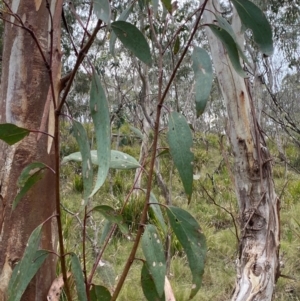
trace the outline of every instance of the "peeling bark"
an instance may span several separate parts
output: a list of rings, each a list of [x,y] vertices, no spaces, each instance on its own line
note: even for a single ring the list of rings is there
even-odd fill
[[[0,144],[0,152],[3,156],[0,160],[0,272],[5,266],[5,260],[11,261],[21,258],[29,236],[36,227],[55,212],[55,195],[54,174],[47,171],[43,179],[36,184],[21,201],[15,210],[11,212],[11,206],[18,189],[16,184],[21,171],[31,162],[39,161],[54,167],[54,153],[47,154],[47,137],[43,136],[38,142],[35,134],[31,133],[28,137],[11,147],[2,142]],[[50,84],[49,72],[34,40],[28,31],[6,21],[4,36],[3,67],[1,84],[0,113],[0,123],[13,123],[19,126],[35,130],[39,128]],[[9,1],[9,5],[16,14],[20,16],[25,25],[34,32],[49,64],[50,43],[49,26],[49,13],[46,7],[46,1],[22,1],[14,0]],[[46,300],[47,292],[55,276],[56,258],[50,255],[24,294],[21,300]],[[56,250],[56,235],[55,222],[49,221],[44,225],[40,248],[51,250]],[[57,10],[53,17],[60,20],[61,1],[51,0],[51,7],[56,6]],[[17,23],[16,17],[4,16],[10,21]],[[56,39],[53,46],[58,47],[60,42]],[[60,25],[55,30],[60,31]]]
[[[279,275],[279,200],[275,192],[272,176],[272,161],[259,126],[250,90],[246,87],[249,83],[236,73],[232,66],[222,43],[213,35],[208,27],[206,30],[216,73],[227,110],[229,123],[227,131],[234,156],[234,164],[235,186],[238,201],[241,230],[239,248],[239,256],[237,260],[237,275],[235,289],[231,301],[266,301],[272,300],[274,286]],[[215,16],[210,12],[215,10],[211,0],[209,1],[205,13],[205,23],[213,23]],[[239,41],[243,41],[240,30],[240,24],[237,17],[233,17],[233,26]]]

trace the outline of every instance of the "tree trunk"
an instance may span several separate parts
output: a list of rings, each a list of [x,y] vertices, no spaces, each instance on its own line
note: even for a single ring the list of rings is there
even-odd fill
[[[44,176],[23,198],[15,210],[10,210],[18,189],[17,180],[22,170],[31,162],[42,162],[54,168],[54,151],[47,152],[47,136],[43,135],[38,142],[35,132],[16,144],[11,147],[4,143],[0,142],[0,269],[3,273],[3,268],[6,258],[12,261],[21,259],[29,236],[33,230],[55,212],[55,182],[54,174],[47,170]],[[6,20],[5,24],[2,77],[1,84],[0,111],[0,123],[12,123],[18,126],[35,130],[39,129],[50,85],[50,79],[49,72],[35,41],[29,31],[20,27],[20,22],[12,16],[5,15]],[[34,33],[48,63],[50,62],[50,53],[57,58],[53,61],[52,70],[57,69],[57,74],[53,74],[54,85],[57,93],[60,70],[60,60],[57,55],[60,51],[60,20],[62,1],[58,0],[49,1],[54,28],[53,41],[53,51],[51,51],[50,29],[51,23],[50,15],[46,6],[47,2],[43,0],[39,1],[22,1],[12,0],[7,3],[22,20],[24,25]],[[50,255],[23,295],[22,301],[47,300],[47,293],[55,276],[56,264],[56,256]],[[53,219],[43,225],[43,233],[39,248],[56,251],[56,233],[55,220]]]
[[[237,260],[237,275],[235,289],[231,301],[266,301],[272,299],[274,286],[279,275],[279,200],[276,195],[272,175],[271,158],[258,124],[252,99],[247,85],[247,81],[238,75],[233,68],[223,46],[207,27],[207,32],[212,58],[227,110],[229,123],[227,130],[234,156],[235,189],[238,201],[241,230],[239,245],[239,256]],[[215,10],[211,0],[209,1],[205,13],[205,23],[213,23],[215,18],[211,12]],[[233,19],[233,26],[239,41],[243,40],[240,25],[235,15]]]

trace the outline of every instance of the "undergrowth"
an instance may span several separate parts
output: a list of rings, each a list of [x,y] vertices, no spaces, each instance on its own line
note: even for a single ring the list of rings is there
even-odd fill
[[[176,169],[171,166],[171,161],[168,155],[160,156],[160,170],[170,191],[172,203],[190,211],[198,221],[206,236],[208,249],[202,288],[193,300],[204,300],[225,301],[230,299],[235,283],[235,261],[237,257],[238,241],[236,235],[236,227],[238,227],[238,211],[230,167],[233,160],[229,146],[222,144],[222,155],[220,149],[220,138],[216,135],[211,134],[204,137],[196,135],[194,148],[195,158],[195,172],[194,189],[192,201],[188,206]],[[272,144],[270,148],[274,159],[274,178],[278,195],[281,201],[281,247],[280,252],[282,277],[279,278],[275,292],[275,300],[281,301],[294,300],[300,300],[300,218],[300,176],[276,159],[276,148]],[[79,221],[83,214],[82,210],[80,174],[80,165],[75,162],[62,166],[62,194],[64,213],[64,234],[67,250],[81,254],[80,244],[76,244],[82,239],[81,231],[82,225]],[[106,182],[94,199],[94,205],[106,204],[120,209],[123,205],[124,200],[132,185],[134,177],[134,171],[112,171]],[[98,274],[95,282],[104,284],[113,290],[114,282],[119,276],[126,261],[132,245],[132,241],[116,231],[102,259],[110,266],[114,268],[114,272],[109,275],[109,270],[105,276]],[[184,301],[188,300],[191,287],[191,276],[188,265],[187,259],[176,239],[172,236],[172,257],[169,276],[177,301]],[[140,283],[140,276],[143,256],[140,248],[137,253],[137,258],[131,268],[118,300],[123,301],[138,301],[145,300]],[[93,213],[88,220],[88,252],[87,265],[89,269],[95,255],[95,244],[99,243],[104,226],[104,218]],[[133,239],[143,204],[143,196],[133,196],[125,208],[124,216],[131,230]],[[128,153],[138,158],[140,143],[132,140],[129,144],[118,146],[120,150]],[[156,183],[153,190],[160,202],[166,203]],[[76,151],[71,138],[67,139],[71,147],[63,146],[63,154],[69,149]],[[291,153],[294,161],[295,153],[290,145],[287,153]]]

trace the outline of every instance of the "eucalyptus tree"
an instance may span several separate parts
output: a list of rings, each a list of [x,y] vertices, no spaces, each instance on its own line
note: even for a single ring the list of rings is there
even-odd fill
[[[159,203],[152,191],[156,159],[159,152],[159,136],[165,128],[162,118],[164,111],[167,116],[167,137],[169,152],[181,179],[188,203],[192,200],[193,184],[193,171],[192,134],[186,118],[180,111],[182,102],[176,94],[176,104],[167,101],[172,89],[176,92],[176,76],[188,52],[191,56],[190,72],[187,76],[195,79],[195,114],[199,117],[204,113],[213,82],[213,67],[208,53],[196,38],[206,33],[214,65],[229,119],[228,133],[235,158],[235,183],[241,219],[236,287],[231,300],[271,300],[275,283],[279,275],[278,253],[279,249],[279,202],[274,190],[270,156],[258,123],[246,73],[241,66],[240,59],[248,61],[243,51],[243,38],[240,19],[245,27],[252,30],[255,42],[264,55],[271,55],[273,49],[271,29],[262,11],[249,0],[243,0],[243,6],[236,0],[231,1],[237,12],[232,15],[232,26],[218,12],[210,0],[195,4],[194,11],[175,23],[177,2],[165,1],[133,1],[118,15],[118,2],[95,0],[82,21],[75,10],[74,15],[80,27],[81,43],[72,45],[76,58],[70,62],[70,73],[61,78],[60,21],[62,1],[37,1],[27,4],[14,1],[4,1],[5,7],[2,17],[5,21],[4,62],[2,78],[2,91],[0,138],[12,146],[0,144],[6,159],[1,164],[1,219],[1,297],[10,301],[59,298],[62,286],[65,285],[66,299],[72,300],[65,257],[70,257],[70,267],[79,300],[117,300],[140,245],[143,251],[141,285],[147,300],[166,300],[172,295],[166,273],[167,267],[162,241],[169,233],[168,227],[174,232],[186,253],[192,276],[190,299],[195,297],[201,285],[207,248],[205,237],[198,223],[189,212],[180,208]],[[122,55],[127,60],[128,50],[134,55],[142,82],[142,101],[149,97],[153,90],[152,108],[154,117],[152,121],[153,139],[148,151],[149,156],[142,165],[129,155],[111,149],[111,120],[107,95],[110,90],[108,85],[105,94],[105,79],[98,68],[96,52],[90,49],[97,36],[99,47],[109,39],[112,54],[118,38],[125,51]],[[79,68],[85,71],[91,82],[89,102],[90,113],[95,129],[97,150],[90,150],[86,132],[82,124],[69,116],[80,151],[63,158],[62,164],[72,160],[81,161],[83,179],[82,264],[78,255],[65,249],[60,208],[60,194],[59,119]],[[112,290],[94,283],[95,272],[103,265],[101,259],[117,226],[126,237],[130,236],[120,211],[106,205],[93,206],[93,197],[103,185],[110,168],[124,169],[139,168],[145,178],[145,200],[138,228],[127,260],[116,285]],[[106,229],[91,269],[87,269],[87,219],[95,212],[100,212],[107,220]],[[53,281],[55,260],[48,260],[56,251],[56,236],[59,243],[58,254],[62,275]],[[150,209],[157,220],[155,226],[147,219]],[[174,59],[171,67],[164,65],[166,55]],[[99,166],[94,182],[92,163]],[[141,13],[142,17],[130,18],[135,9]],[[48,262],[32,280],[47,257]],[[157,80],[146,82],[147,73]],[[135,25],[135,20],[141,20],[141,28]],[[186,25],[188,30],[180,36]],[[148,26],[143,27],[143,17]],[[52,232],[56,222],[57,232]],[[134,190],[134,183],[129,194]]]

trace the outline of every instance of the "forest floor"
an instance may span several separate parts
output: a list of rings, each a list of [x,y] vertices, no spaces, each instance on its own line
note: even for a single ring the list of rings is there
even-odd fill
[[[237,256],[237,238],[232,215],[238,227],[238,213],[234,188],[233,176],[230,170],[233,159],[228,146],[218,135],[211,134],[204,137],[198,136],[194,138],[194,146],[195,160],[194,171],[195,175],[193,197],[189,206],[176,170],[173,166],[168,154],[160,157],[160,170],[171,193],[172,204],[188,211],[197,219],[206,237],[208,249],[202,287],[193,300],[210,301],[225,301],[230,299],[235,283],[235,263]],[[281,202],[281,243],[280,252],[282,277],[279,278],[276,288],[274,300],[281,301],[300,300],[300,182],[300,174],[284,162],[279,160],[275,144],[270,140],[268,145],[273,156],[274,178],[277,193]],[[82,236],[82,227],[77,218],[82,216],[82,202],[81,198],[82,184],[80,172],[80,163],[69,163],[62,168],[62,192],[63,206],[70,212],[64,211],[64,234],[67,250],[75,252],[82,257],[82,248],[80,243]],[[132,242],[123,236],[117,231],[111,241],[103,257],[109,267],[98,274],[94,282],[113,288],[122,270],[132,246]],[[104,204],[120,209],[132,185],[134,177],[134,170],[127,171],[111,171],[105,184],[96,195],[93,200],[93,206]],[[178,241],[172,235],[172,242],[171,246],[172,254],[169,276],[177,301],[188,301],[192,281],[187,259]],[[118,301],[137,301],[146,300],[143,294],[140,282],[142,261],[136,259],[132,266]],[[131,198],[123,215],[134,236],[143,203],[143,194]],[[91,241],[99,241],[103,230],[104,219],[101,215],[93,214],[88,221],[87,233]],[[285,148],[285,154],[290,165],[300,166],[300,151],[288,144]],[[127,153],[138,159],[140,142],[134,141],[127,141],[126,145],[118,146],[119,150]],[[93,260],[92,244],[88,241],[87,266],[91,267]],[[156,183],[153,188],[153,192],[161,203],[166,203]],[[78,150],[70,145],[64,150],[69,153]],[[141,248],[135,257],[143,258]],[[69,212],[80,213],[74,216]]]

